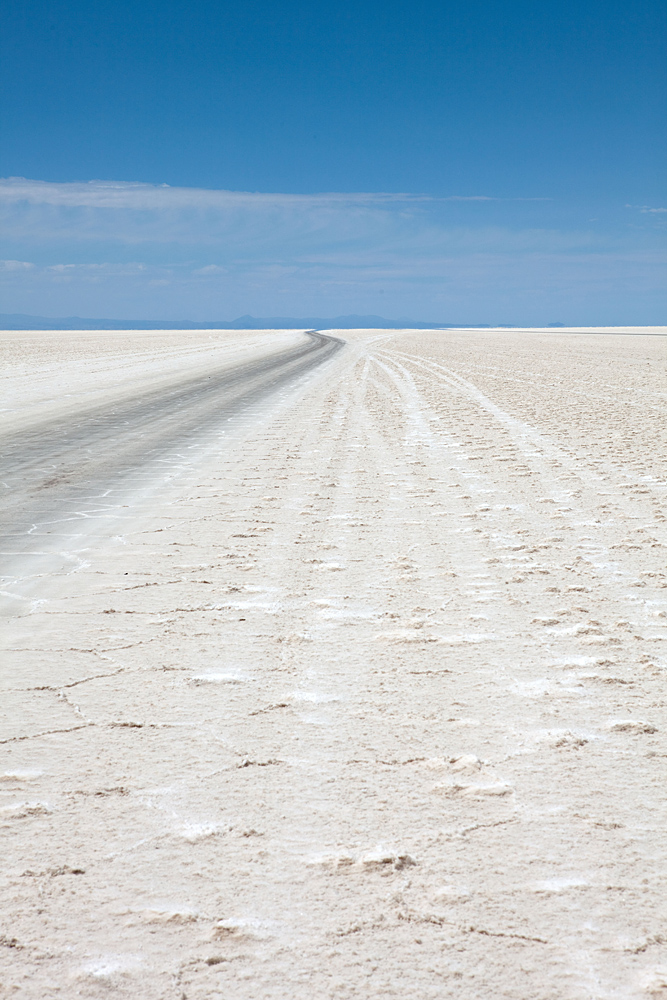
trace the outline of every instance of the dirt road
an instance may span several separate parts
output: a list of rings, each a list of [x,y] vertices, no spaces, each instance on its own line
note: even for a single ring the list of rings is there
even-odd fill
[[[105,482],[98,448],[94,478],[52,483],[55,513],[13,530],[4,585],[0,823],[3,843],[0,996],[161,1000],[353,998],[571,1000],[667,996],[665,627],[667,620],[664,336],[627,332],[329,331],[346,343],[319,363],[192,427],[122,467],[123,489]],[[1,335],[8,366],[5,438],[81,424],[81,417],[151,393],[155,401],[215,366],[223,396],[232,370],[307,345],[304,334],[204,334],[156,335]]]

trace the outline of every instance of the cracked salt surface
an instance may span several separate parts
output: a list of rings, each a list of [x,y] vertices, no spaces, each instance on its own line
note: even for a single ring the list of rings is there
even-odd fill
[[[0,983],[29,1000],[68,994],[148,1000],[418,996],[475,1000],[493,996],[615,1000],[662,995],[667,989],[661,873],[665,864],[665,617],[664,430],[657,373],[665,342],[657,336],[498,331],[344,332],[347,344],[321,366],[219,418],[146,461],[137,462],[121,484],[78,482],[57,511],[35,518],[13,540],[2,619],[4,632],[0,799],[5,875],[0,891]],[[81,427],[85,407],[111,407],[173,391],[187,378],[305,343],[300,333],[169,333],[0,335],[0,347],[20,360],[18,380],[5,365],[14,428],[34,429],[41,420]]]

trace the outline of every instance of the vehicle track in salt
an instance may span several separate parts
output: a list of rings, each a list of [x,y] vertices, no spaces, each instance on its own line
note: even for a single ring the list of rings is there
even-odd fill
[[[28,539],[33,525],[54,518],[85,517],[87,511],[118,503],[131,486],[136,472],[190,446],[238,414],[313,370],[340,350],[344,341],[322,333],[308,330],[305,343],[234,366],[227,365],[165,387],[136,394],[110,404],[100,405],[3,436],[1,457],[2,511],[0,518],[0,548],[15,551]]]

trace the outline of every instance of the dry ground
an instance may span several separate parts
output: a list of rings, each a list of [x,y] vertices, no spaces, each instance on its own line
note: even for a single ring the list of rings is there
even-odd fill
[[[664,335],[614,334],[531,331],[337,332],[347,345],[318,369],[243,411],[184,451],[146,464],[120,492],[77,498],[9,547],[5,585],[1,799],[0,996],[161,1000],[385,1000],[496,1000],[600,1000],[667,996],[666,677],[667,573]],[[165,384],[212,363],[235,362],[302,338],[302,334],[1,334],[7,377],[6,428],[23,428]]]

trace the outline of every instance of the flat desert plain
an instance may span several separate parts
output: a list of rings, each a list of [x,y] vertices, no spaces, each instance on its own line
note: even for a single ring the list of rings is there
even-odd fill
[[[667,997],[667,820],[666,329],[275,332],[1,332],[3,475],[0,996],[32,999],[120,997],[135,1000],[385,1000],[600,1000]]]

